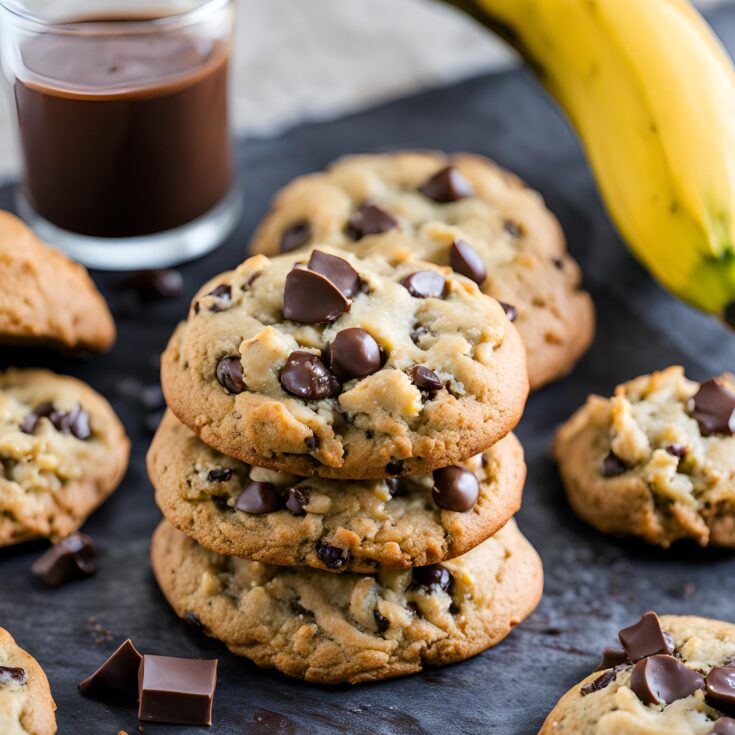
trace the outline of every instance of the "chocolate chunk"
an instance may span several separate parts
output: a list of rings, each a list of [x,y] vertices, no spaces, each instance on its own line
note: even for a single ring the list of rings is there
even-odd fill
[[[720,378],[707,381],[701,384],[697,394],[690,400],[690,410],[693,416],[698,422],[701,433],[705,436],[716,434],[732,435],[735,431],[735,394]]]
[[[520,225],[510,220],[506,220],[504,223],[504,228],[507,233],[512,237],[516,239],[520,238],[522,234],[522,230]]]
[[[17,685],[25,685],[27,682],[27,674],[24,668],[0,666],[0,686]]]
[[[616,679],[618,673],[623,667],[619,666],[610,669],[606,671],[589,683],[581,687],[580,692],[581,696],[585,696],[604,689]]]
[[[361,291],[363,283],[358,273],[347,260],[315,249],[311,255],[308,265],[309,270],[316,272],[328,279],[332,284],[338,288],[347,299],[353,298]]]
[[[338,569],[342,567],[349,561],[350,553],[348,550],[333,546],[320,539],[316,546],[317,558],[330,569]]]
[[[91,538],[79,532],[75,532],[57,543],[34,562],[31,569],[33,574],[42,582],[48,586],[59,586],[73,580],[91,576],[97,571],[95,559],[97,555]]]
[[[321,399],[337,395],[341,389],[341,385],[335,376],[331,373],[318,355],[303,351],[294,351],[289,356],[282,372],[280,381],[285,390],[298,397],[306,399]]]
[[[310,224],[306,221],[300,221],[291,225],[283,231],[280,241],[280,253],[288,253],[297,249],[307,243],[311,236],[312,232]]]
[[[510,304],[503,302],[498,302],[503,309],[509,321],[514,322],[517,317],[517,311],[516,307]]]
[[[443,384],[436,373],[427,367],[422,365],[415,365],[411,372],[411,376],[413,384],[422,391],[433,393],[441,389]]]
[[[614,647],[605,647],[602,652],[602,659],[597,669],[600,670],[613,668],[630,662],[629,656],[625,650]]]
[[[445,567],[439,564],[433,564],[425,566],[412,568],[412,587],[421,589],[430,594],[438,590],[451,594],[454,582],[451,572]]]
[[[430,334],[430,330],[423,326],[419,326],[414,328],[411,332],[410,336],[414,344],[418,345],[421,339],[425,335]]]
[[[368,202],[363,204],[350,218],[347,227],[347,233],[354,240],[359,240],[366,236],[384,233],[398,227],[398,220],[390,213],[376,205]]]
[[[466,512],[475,507],[479,494],[479,484],[475,474],[460,466],[450,466],[433,471],[433,478],[434,482],[433,495],[434,502],[441,508],[458,512]]]
[[[670,634],[665,633],[661,628],[659,618],[655,612],[650,611],[642,615],[639,621],[633,625],[623,629],[619,633],[619,638],[622,645],[632,662],[637,662],[644,658],[657,654],[673,654],[674,646]]]
[[[305,446],[309,452],[313,452],[319,447],[320,441],[318,436],[313,435],[305,439]]]
[[[344,381],[354,378],[362,378],[374,373],[380,369],[383,361],[380,347],[373,337],[366,331],[360,328],[349,328],[339,332],[329,346],[330,369],[340,381]]]
[[[634,693],[646,704],[669,704],[692,694],[704,686],[704,677],[672,656],[657,654],[640,660],[635,666],[631,675],[630,686]]]
[[[216,468],[209,471],[207,478],[208,482],[224,482],[228,481],[232,478],[233,474],[232,469],[228,468]]]
[[[81,440],[85,440],[91,437],[90,419],[89,414],[77,404],[74,408],[67,412],[55,410],[50,414],[49,419],[57,431],[63,434],[70,434]]]
[[[266,482],[250,481],[244,488],[238,497],[235,504],[235,508],[240,511],[251,514],[268,514],[282,509],[282,499],[276,488],[273,484]]]
[[[302,516],[306,514],[305,506],[308,505],[310,498],[310,489],[305,486],[294,485],[286,488],[285,493],[285,504],[287,509],[294,515]]]
[[[286,279],[284,292],[283,311],[284,318],[300,323],[331,323],[349,309],[350,304],[346,297],[332,281],[319,273],[304,268],[296,267],[289,272]]]
[[[112,698],[122,696],[133,698],[137,697],[138,691],[138,673],[142,657],[133,645],[132,641],[128,639],[90,676],[81,681],[78,688],[82,695],[94,698]]]
[[[147,270],[138,272],[124,279],[120,284],[121,290],[132,291],[145,300],[151,300],[159,298],[175,298],[181,294],[183,287],[183,278],[180,272],[172,269],[160,269],[156,270]]]
[[[463,275],[480,285],[486,279],[487,273],[483,260],[472,246],[464,240],[458,239],[453,242],[450,251],[450,265],[454,271]]]
[[[390,621],[376,609],[374,612],[374,618],[378,632],[383,633],[388,629],[390,625]]]
[[[232,294],[232,290],[230,284],[220,284],[207,294],[206,295],[215,297],[223,301],[231,301]]]
[[[246,386],[244,381],[241,361],[239,356],[228,356],[221,359],[218,364],[216,370],[216,377],[219,383],[231,394],[238,394],[246,391]]]
[[[685,446],[678,444],[668,444],[665,449],[667,453],[681,460],[685,459],[687,455],[687,449]]]
[[[710,670],[705,679],[705,698],[708,704],[713,707],[729,714],[735,714],[735,667],[731,666],[719,666]]]
[[[402,460],[391,460],[386,466],[386,472],[390,475],[401,475],[404,471],[404,464]]]
[[[20,430],[24,433],[29,434],[33,434],[37,427],[39,420],[44,417],[48,418],[56,411],[52,402],[45,402],[38,406],[35,410],[24,418],[20,425]]]
[[[728,717],[721,717],[716,722],[712,731],[714,735],[735,735],[735,719]]]
[[[445,278],[439,273],[429,270],[423,270],[408,275],[402,279],[401,283],[409,292],[413,296],[417,298],[443,298],[447,290],[447,286]]]
[[[448,166],[434,175],[419,187],[419,191],[429,198],[438,203],[448,203],[474,196],[474,189],[465,176],[452,166]]]
[[[140,666],[138,677],[139,705],[138,719],[144,721],[161,722],[175,724],[212,725],[212,706],[217,674],[217,660],[193,660],[169,657],[145,655]]]
[[[602,475],[607,478],[615,477],[627,472],[628,468],[625,462],[611,451],[610,451],[602,461],[601,470]]]

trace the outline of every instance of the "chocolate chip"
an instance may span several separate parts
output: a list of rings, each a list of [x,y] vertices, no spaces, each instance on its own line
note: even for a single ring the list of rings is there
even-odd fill
[[[607,478],[615,477],[627,472],[628,468],[625,462],[611,451],[610,451],[602,461],[601,470],[602,475]]]
[[[68,536],[56,544],[35,561],[31,569],[33,574],[42,582],[48,586],[59,586],[73,580],[91,576],[96,572],[96,558],[97,554],[91,538],[81,533],[77,532]]]
[[[433,478],[434,482],[433,495],[434,502],[441,508],[458,512],[466,512],[475,507],[479,494],[479,484],[475,475],[465,468],[458,466],[450,466],[433,471]]]
[[[306,514],[305,506],[308,505],[310,498],[310,488],[303,486],[296,485],[285,488],[285,506],[291,513],[298,516],[302,516]]]
[[[374,373],[382,367],[382,354],[379,346],[373,337],[366,331],[360,328],[349,328],[339,332],[329,346],[330,369],[336,375],[339,380],[344,381],[354,378],[362,378]]]
[[[439,564],[432,564],[426,566],[413,568],[412,573],[412,587],[421,589],[430,594],[438,590],[451,594],[453,588],[454,580],[450,571],[445,567]]]
[[[610,669],[630,662],[629,657],[625,650],[614,647],[607,647],[603,649],[601,662],[597,670]]]
[[[361,291],[363,284],[360,276],[347,260],[315,249],[311,255],[308,265],[308,269],[322,275],[338,288],[347,299],[353,298]]]
[[[517,311],[516,307],[510,304],[503,302],[498,302],[503,309],[509,321],[514,322],[517,317]]]
[[[474,189],[465,176],[452,166],[448,166],[434,175],[419,187],[419,191],[432,200],[439,203],[448,203],[474,196]]]
[[[404,471],[404,464],[402,460],[391,460],[386,466],[386,472],[390,475],[401,475]]]
[[[687,449],[685,446],[678,444],[668,444],[665,449],[667,453],[681,460],[685,459],[687,455]]]
[[[158,656],[145,655],[140,666],[138,678],[139,704],[138,719],[144,721],[196,725],[212,725],[212,703],[216,684],[217,660],[186,659]]]
[[[338,569],[342,567],[349,561],[350,555],[349,550],[343,549],[333,546],[320,539],[316,546],[317,558],[330,569]]]
[[[433,393],[441,389],[443,384],[438,376],[434,371],[423,365],[415,365],[411,372],[411,376],[413,384],[422,391]]]
[[[411,295],[417,298],[443,298],[447,290],[447,286],[445,278],[439,273],[429,270],[425,270],[412,273],[408,275],[401,280],[401,284],[408,290]]]
[[[27,682],[27,674],[24,668],[0,666],[0,686],[17,685],[25,685]]]
[[[283,313],[286,319],[300,323],[331,323],[349,309],[350,303],[337,286],[324,276],[314,271],[303,268],[296,267],[289,272],[286,279],[284,292]]]
[[[585,696],[601,690],[605,688],[615,680],[619,671],[625,667],[619,666],[606,671],[591,682],[581,687],[580,692],[581,696]]]
[[[273,484],[266,482],[250,481],[244,488],[238,497],[235,504],[236,509],[243,512],[256,515],[271,513],[282,509],[282,499],[276,488]]]
[[[246,388],[243,376],[241,360],[239,356],[228,356],[221,359],[218,364],[216,370],[216,377],[219,383],[231,394],[238,394],[244,392]]]
[[[690,410],[693,416],[698,422],[701,433],[705,436],[716,434],[732,435],[735,431],[735,395],[721,379],[712,379],[701,384],[697,393],[690,402]]]
[[[714,726],[713,735],[735,735],[735,719],[728,717],[721,717],[716,722]]]
[[[454,271],[463,275],[480,285],[486,279],[487,273],[483,260],[472,246],[464,240],[458,239],[453,242],[450,251],[450,265]]]
[[[89,439],[91,435],[90,420],[89,414],[82,409],[78,404],[68,412],[54,410],[48,417],[56,430],[63,434],[70,434],[81,440]]]
[[[318,436],[313,435],[305,439],[305,445],[308,452],[314,452],[319,446],[320,442]]]
[[[729,714],[735,714],[735,667],[729,666],[719,666],[710,670],[705,679],[705,698],[708,704],[713,707]]]
[[[228,481],[232,478],[233,474],[232,469],[228,468],[215,468],[208,472],[207,480],[211,483],[214,482],[224,482]]]
[[[24,418],[20,425],[20,429],[23,433],[30,434],[34,433],[40,419],[43,417],[49,418],[55,411],[53,403],[49,402],[44,402],[38,406],[35,410]]]
[[[119,285],[122,290],[134,292],[145,300],[152,300],[158,298],[174,298],[181,294],[183,287],[183,278],[180,272],[172,269],[160,269],[156,270],[147,270],[138,272],[124,279]]]
[[[307,243],[311,236],[312,232],[309,222],[305,221],[300,221],[291,225],[284,230],[281,236],[280,243],[280,253],[288,253],[297,249]]]
[[[78,686],[79,690],[82,695],[94,698],[108,698],[112,699],[122,696],[133,698],[137,697],[138,689],[138,673],[142,657],[129,638],[92,674],[80,682]]]
[[[232,290],[230,285],[226,284],[220,284],[207,294],[205,295],[215,297],[224,302],[228,302],[231,301],[232,294]]]
[[[386,486],[391,497],[398,497],[402,496],[406,494],[406,488],[399,478],[389,478],[385,480]]]
[[[620,642],[633,663],[655,654],[671,654],[675,649],[670,635],[662,630],[658,616],[655,612],[650,611],[642,615],[639,621],[633,625],[622,629],[619,633]]]
[[[522,230],[520,225],[510,220],[506,220],[504,223],[504,227],[505,231],[515,239],[520,238],[522,234]]]
[[[374,618],[375,622],[378,632],[382,633],[386,631],[390,626],[390,622],[387,617],[383,616],[377,609],[374,612]]]
[[[331,373],[318,355],[303,351],[294,351],[289,356],[282,372],[280,381],[285,390],[298,397],[306,399],[321,399],[337,395],[341,389],[341,385],[335,376]]]
[[[398,220],[390,213],[376,205],[368,202],[363,204],[350,218],[347,227],[347,233],[354,240],[359,240],[363,237],[383,233],[392,230],[398,226]]]
[[[634,693],[646,704],[669,704],[692,694],[703,687],[705,679],[702,675],[685,665],[673,656],[657,654],[640,660],[635,666],[631,675],[630,686]]]
[[[412,330],[410,335],[412,340],[414,344],[418,345],[422,337],[430,333],[429,329],[423,326],[418,326]]]

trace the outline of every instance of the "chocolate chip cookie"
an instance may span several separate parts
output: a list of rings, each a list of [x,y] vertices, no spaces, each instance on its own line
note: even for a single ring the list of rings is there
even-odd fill
[[[539,735],[616,735],[620,733],[635,735],[733,735],[735,728],[735,625],[705,618],[684,616],[658,616],[650,611],[640,621],[620,632],[620,646],[604,650],[602,666],[564,696],[549,715]]]
[[[15,216],[0,210],[0,342],[40,344],[71,349],[105,350],[111,347],[115,339],[115,325],[106,303],[84,268],[70,260],[60,252],[40,242],[29,228]]]
[[[7,631],[0,627],[0,732],[4,735],[54,735],[57,731],[55,715],[56,706],[52,697],[47,678],[37,661],[19,647]]]
[[[127,468],[129,443],[122,426],[107,401],[88,386],[73,378],[38,369],[10,369],[0,374],[0,547],[39,537],[57,540],[75,531],[118,485]]]
[[[376,575],[336,574],[304,568],[277,567],[215,554],[164,522],[154,534],[151,553],[154,572],[161,589],[178,615],[200,625],[205,633],[223,641],[235,654],[248,657],[262,667],[274,667],[289,675],[320,683],[373,681],[417,672],[426,666],[447,664],[468,658],[499,642],[534,609],[540,599],[543,575],[539,557],[511,520],[501,531],[465,555],[449,562],[406,570],[382,571]]]
[[[330,248],[318,248],[269,259],[261,254],[209,282],[194,299],[187,322],[177,328],[162,358],[162,382],[169,408],[210,446],[250,464],[296,475],[359,479],[426,473],[476,455],[510,432],[521,416],[528,390],[523,345],[517,332],[496,300],[482,294],[475,284],[448,269],[413,260],[396,264],[380,254],[364,258]]]
[[[476,155],[405,151],[385,154],[348,156],[332,164],[327,171],[298,178],[280,192],[252,240],[252,251],[270,255],[317,243],[331,244],[362,255],[380,251],[398,260],[411,256],[449,267],[479,284],[483,291],[502,302],[518,328],[526,345],[531,388],[537,388],[567,373],[590,344],[594,329],[594,309],[589,295],[580,289],[580,270],[568,253],[560,226],[536,192],[486,158]]]
[[[582,518],[603,532],[637,536],[651,543],[667,547],[677,539],[690,538],[702,545],[735,547],[735,379],[728,375],[699,383],[687,379],[682,368],[673,367],[640,377],[617,387],[613,398],[594,396],[558,431],[553,449],[571,505]]]
[[[168,521],[206,547],[219,553],[280,565],[303,565],[336,571],[372,572],[379,568],[404,568],[438,562],[466,553],[501,528],[519,508],[525,475],[522,445],[510,434],[482,455],[425,476],[360,481],[308,479],[248,466],[210,448],[167,412],[148,452],[148,468],[158,504]]]

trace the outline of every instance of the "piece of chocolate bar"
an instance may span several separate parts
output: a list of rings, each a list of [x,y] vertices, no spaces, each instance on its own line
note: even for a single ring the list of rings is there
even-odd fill
[[[142,658],[129,638],[92,674],[79,684],[79,692],[85,696],[96,698],[136,698],[138,693],[138,674]]]

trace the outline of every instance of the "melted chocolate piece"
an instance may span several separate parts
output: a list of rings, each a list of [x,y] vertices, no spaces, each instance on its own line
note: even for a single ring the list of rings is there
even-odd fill
[[[421,589],[430,594],[437,590],[441,590],[449,594],[452,592],[454,581],[452,574],[447,568],[439,564],[433,564],[425,566],[412,568],[412,587]]]
[[[217,660],[195,660],[158,656],[145,655],[140,666],[138,677],[139,705],[138,718],[142,721],[161,722],[175,724],[212,725],[212,706],[217,674]]]
[[[442,298],[446,295],[447,284],[445,279],[439,272],[428,270],[413,273],[406,276],[401,280],[401,284],[408,290],[411,295],[417,298]]]
[[[89,414],[81,408],[78,404],[68,412],[57,410],[52,403],[46,402],[39,405],[32,413],[25,417],[20,426],[21,432],[33,435],[41,418],[47,418],[58,432],[65,434],[70,434],[81,440],[85,440],[91,437],[90,418]]]
[[[422,391],[433,393],[441,389],[443,384],[438,376],[434,371],[423,365],[415,365],[411,372],[411,376],[413,384]]]
[[[91,538],[81,533],[77,532],[68,536],[53,546],[32,564],[32,573],[45,585],[54,587],[62,585],[70,581],[91,576],[97,571],[96,560],[97,554]]]
[[[0,686],[17,685],[25,685],[27,682],[27,674],[24,668],[0,666]]]
[[[207,478],[208,482],[224,482],[228,481],[232,478],[233,474],[232,469],[228,468],[216,468],[209,471]]]
[[[124,696],[131,698],[136,698],[138,693],[138,673],[142,657],[133,645],[132,641],[128,639],[90,676],[81,681],[78,688],[82,695],[94,698],[113,698]]]
[[[611,669],[621,665],[630,663],[629,656],[625,650],[613,647],[607,647],[603,649],[602,658],[597,670]]]
[[[296,485],[286,488],[285,493],[285,507],[293,514],[299,516],[306,515],[305,505],[308,505],[310,498],[310,487]]]
[[[362,289],[362,281],[358,273],[347,260],[315,249],[311,255],[308,265],[308,269],[321,275],[328,279],[332,284],[338,288],[347,299],[354,298]]]
[[[716,434],[732,435],[735,431],[735,393],[720,379],[712,379],[701,384],[697,394],[690,400],[690,410],[693,416],[698,422],[701,433],[705,436]]]
[[[289,226],[283,232],[280,241],[280,253],[287,253],[291,252],[306,244],[311,237],[312,231],[309,222],[305,221],[299,221]]]
[[[368,202],[363,204],[350,218],[347,227],[347,233],[354,240],[359,240],[366,236],[384,233],[398,227],[398,220],[390,213],[376,205]]]
[[[329,346],[329,352],[330,368],[339,380],[344,381],[354,378],[362,378],[377,372],[382,366],[383,359],[379,345],[368,332],[360,328],[349,328],[339,332]]]
[[[479,484],[475,474],[460,466],[450,466],[433,471],[433,478],[434,482],[433,495],[434,502],[441,508],[458,512],[466,512],[473,509],[479,496]]]
[[[452,166],[448,166],[434,175],[419,187],[419,191],[429,198],[438,203],[448,203],[474,196],[475,192],[472,186],[465,176]]]
[[[472,246],[464,240],[459,239],[454,241],[450,250],[450,265],[454,271],[480,284],[487,278],[487,272],[483,260]]]
[[[340,392],[341,386],[338,380],[328,369],[319,356],[305,351],[294,351],[289,356],[282,372],[280,381],[285,390],[298,397],[306,399],[322,399],[335,396]]]
[[[238,394],[246,391],[246,386],[244,381],[241,362],[239,356],[226,356],[219,361],[216,370],[216,377],[219,383],[231,394]]]
[[[517,311],[516,307],[510,304],[503,302],[498,302],[503,309],[509,321],[514,322],[517,317]]]
[[[330,569],[338,569],[342,567],[349,561],[350,555],[349,550],[343,549],[333,546],[322,540],[319,540],[316,546],[317,558]]]
[[[639,621],[633,625],[623,629],[619,633],[619,639],[632,662],[637,662],[647,657],[657,654],[672,654],[675,649],[670,635],[662,630],[658,616],[655,612],[650,611],[642,615]]]
[[[709,705],[726,713],[731,714],[735,714],[735,667],[731,666],[720,666],[712,669],[707,675],[705,679],[705,699]]]
[[[206,295],[215,297],[223,301],[227,302],[231,301],[232,294],[232,290],[230,284],[220,284],[207,294]]]
[[[250,481],[244,488],[238,497],[235,504],[236,509],[243,512],[256,515],[272,513],[281,509],[283,504],[281,497],[276,488],[273,484],[266,482]]]
[[[606,671],[589,683],[581,687],[580,692],[581,696],[585,696],[601,690],[610,685],[616,678],[619,671],[625,667],[621,666],[617,666]]]
[[[317,272],[300,267],[296,267],[289,272],[286,279],[284,292],[283,309],[283,318],[300,323],[331,323],[348,310],[350,305],[349,301],[336,285],[329,279]]]
[[[704,677],[672,656],[657,654],[640,660],[635,666],[631,675],[630,686],[634,693],[646,704],[669,704],[692,694],[704,686]]]
[[[604,477],[609,478],[618,476],[628,471],[628,467],[625,462],[611,451],[610,451],[602,461],[601,472]]]

